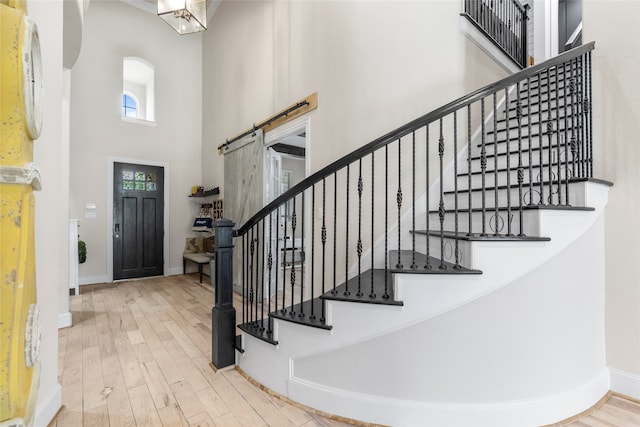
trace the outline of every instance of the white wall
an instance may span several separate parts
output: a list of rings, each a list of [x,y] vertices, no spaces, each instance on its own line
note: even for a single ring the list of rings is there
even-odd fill
[[[79,266],[80,284],[105,281],[109,270],[107,248],[111,234],[107,224],[108,189],[111,184],[107,158],[127,159],[132,162],[163,164],[168,165],[169,179],[165,185],[169,187],[170,199],[165,201],[169,209],[168,247],[165,253],[165,274],[181,274],[184,237],[191,235],[192,207],[188,197],[192,185],[201,185],[202,171],[201,155],[202,105],[202,38],[200,34],[180,36],[158,17],[118,1],[92,1],[85,15],[85,28],[82,52],[72,71],[71,106],[71,190],[70,215],[80,219],[80,236],[87,244],[87,262]],[[155,66],[155,115],[157,126],[148,126],[121,121],[122,69],[123,59],[126,55],[143,58]],[[84,219],[85,203],[96,203],[97,219]]]
[[[583,41],[596,41],[593,57],[594,81],[593,91],[594,112],[595,175],[613,182],[606,214],[606,315],[607,361],[610,367],[628,374],[635,375],[635,389],[619,390],[640,399],[640,262],[640,225],[638,220],[640,212],[640,194],[638,190],[640,181],[640,146],[637,139],[640,134],[640,81],[637,76],[640,64],[640,2],[584,0],[583,5]],[[612,387],[616,385],[612,376]]]
[[[204,35],[203,170],[205,185],[221,185],[223,180],[223,157],[217,154],[217,147],[227,139],[283,108],[314,92],[318,92],[318,109],[310,114],[312,122],[312,145],[309,150],[312,172],[377,137],[470,91],[504,76],[505,72],[458,31],[460,5],[457,1],[397,2],[263,2],[222,2]]]
[[[63,140],[62,114],[63,86],[63,4],[62,0],[28,2],[29,13],[38,26],[42,53],[44,96],[42,134],[34,144],[34,160],[40,169],[42,177],[42,190],[36,193],[36,266],[37,296],[42,316],[41,373],[38,401],[36,405],[35,425],[40,426],[49,422],[61,405],[61,389],[58,383],[58,313],[68,309],[68,203],[69,197],[67,172],[69,155],[68,141]],[[65,307],[64,294],[67,301]]]

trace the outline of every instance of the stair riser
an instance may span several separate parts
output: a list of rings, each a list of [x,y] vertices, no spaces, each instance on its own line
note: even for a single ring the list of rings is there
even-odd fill
[[[579,188],[569,185],[569,201],[572,206],[583,206],[584,195],[580,193]],[[485,208],[490,209],[495,208],[495,193],[493,189],[485,191]],[[472,201],[472,208],[476,208],[480,209],[482,206],[482,195],[481,191],[473,191],[471,199]],[[515,209],[519,204],[519,188],[510,188],[510,205]],[[460,192],[458,195],[458,209],[468,209],[468,192]],[[454,209],[455,203],[455,194],[444,194],[444,203],[445,209],[450,210]],[[498,206],[503,207],[507,206],[507,189],[498,189]],[[530,200],[529,190],[528,186],[522,186],[523,205],[529,204]],[[532,204],[539,204],[540,200],[540,186],[534,186]],[[552,186],[553,193],[552,204],[558,204],[558,186],[555,182]],[[543,186],[544,204],[549,204],[549,184]],[[562,185],[560,189],[562,197],[561,203],[565,205],[565,185]]]
[[[488,234],[493,234],[497,233],[504,234],[508,232],[508,225],[511,224],[511,234],[520,234],[520,217],[518,209],[513,211],[509,217],[507,211],[498,211],[497,218],[494,210],[487,210],[485,214],[484,225],[484,231]],[[538,217],[537,211],[527,210],[523,210],[523,233],[530,236],[539,236]],[[471,232],[476,234],[482,232],[483,223],[482,212],[472,212],[471,217]],[[469,233],[469,217],[468,212],[460,212],[458,215],[458,232]],[[445,230],[455,231],[455,216],[453,212],[446,212],[443,225]],[[440,222],[438,213],[430,213],[430,228],[433,230],[440,230]],[[506,220],[510,217],[510,221]]]
[[[427,254],[427,240],[429,243],[428,251],[431,256],[441,260],[441,254],[444,253],[444,260],[448,262],[455,263],[455,252],[456,244],[454,240],[445,238],[442,245],[439,237],[420,235],[416,237],[416,251]],[[457,251],[459,264],[468,268],[473,265],[473,261],[471,258],[472,251],[470,242],[466,241],[458,241]],[[440,264],[434,264],[432,268],[437,269]],[[444,246],[444,252],[440,249]]]
[[[537,164],[532,170],[532,180],[529,179],[529,169],[525,167],[523,185],[528,186],[531,181],[534,186],[539,185],[541,175],[543,183],[549,181],[550,176],[552,181],[557,181],[558,172],[557,171],[557,165],[553,164],[551,174],[547,165],[543,167],[542,174]],[[507,175],[509,178],[509,184],[514,185],[518,184],[518,175],[517,170],[512,170],[508,173],[505,171],[498,171],[498,186],[507,185]],[[487,170],[485,174],[485,187],[494,187],[496,179],[493,170]],[[473,174],[471,177],[471,188],[481,188],[482,184],[482,174]],[[468,175],[462,175],[457,178],[458,184],[458,190],[464,189],[468,189]],[[563,162],[560,166],[560,179],[564,180],[566,176],[565,166]],[[571,169],[568,174],[570,179],[573,175]]]

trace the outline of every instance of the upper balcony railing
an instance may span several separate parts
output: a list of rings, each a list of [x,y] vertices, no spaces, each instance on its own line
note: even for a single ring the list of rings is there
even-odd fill
[[[518,0],[463,0],[463,15],[495,44],[499,48],[522,68],[527,67],[527,14],[529,6],[520,4]]]

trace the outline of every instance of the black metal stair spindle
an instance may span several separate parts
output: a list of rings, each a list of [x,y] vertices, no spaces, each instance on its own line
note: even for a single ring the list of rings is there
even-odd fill
[[[511,210],[512,206],[511,201],[511,150],[510,137],[509,132],[507,132],[506,141],[506,167],[507,171],[506,176],[506,190],[507,208],[506,219],[507,231],[506,236],[512,236],[511,221],[512,215]],[[505,88],[505,95],[506,115],[506,123],[510,123],[509,108],[510,110],[509,88]]]
[[[265,296],[264,292],[265,288],[265,248],[265,224],[264,219],[258,223],[258,230],[260,230],[259,224],[262,223],[262,234],[261,239],[262,247],[258,246],[260,253],[262,261],[259,270],[261,274],[260,291],[260,329],[264,331],[264,308]]]
[[[356,251],[357,249],[358,263],[358,286],[356,295],[360,298],[363,294],[361,290],[361,275],[362,271],[361,268],[362,246],[362,195],[363,191],[362,168],[362,159],[360,158],[358,165],[358,182],[357,186],[358,196],[358,237]]]
[[[311,213],[311,253],[311,262],[310,281],[311,297],[312,301],[315,296],[314,289],[315,265],[315,200],[315,183],[312,187],[312,192],[311,196],[312,200]],[[312,302],[311,307],[311,312],[309,318],[314,321],[316,318],[314,311],[314,305]]]
[[[415,134],[415,130],[412,134],[412,230],[416,229],[415,225],[416,215],[416,204],[415,202],[416,198],[416,153]],[[410,268],[414,270],[418,268],[416,261],[415,234],[413,231],[412,236],[412,263]]]
[[[553,206],[553,149],[552,145],[553,123],[552,111],[551,88],[551,79],[550,72],[547,68],[548,100],[547,98],[548,108],[547,135],[548,137],[548,176],[549,198],[549,204]]]
[[[574,111],[576,89],[574,71],[574,64],[571,60],[570,66],[569,89],[569,99],[565,100],[565,104],[570,103],[569,113],[571,117],[571,142],[570,142],[572,158],[572,170],[573,176],[582,176],[580,169],[580,165],[576,165],[576,162],[579,161],[577,140],[575,133],[575,128],[577,124],[575,120],[576,111]]]
[[[522,107],[520,89],[520,82],[516,82],[517,100],[517,110],[516,110],[518,126],[518,166],[517,171],[518,193],[518,197],[519,232],[518,236],[524,236],[523,227],[523,189],[524,171],[522,163],[522,118],[523,114]]]
[[[498,188],[499,177],[498,170],[499,172],[498,159],[499,159],[498,152],[498,143],[497,120],[497,94],[495,91],[492,98],[493,104],[493,124],[494,130],[493,134],[494,144],[494,213],[495,223],[494,236],[498,236],[500,229],[498,225],[499,211],[499,197]],[[505,131],[508,137],[510,125],[508,120],[505,125]]]
[[[269,244],[269,251],[267,260],[268,276],[268,313],[271,309],[271,296],[273,292],[272,287],[272,278],[273,256],[272,252],[273,250],[273,242],[272,227],[273,223],[272,212],[269,215],[269,236],[268,240]],[[270,335],[272,332],[272,320],[271,316],[268,316],[268,329],[267,331]]]
[[[485,98],[481,98],[481,151],[480,155],[481,175],[481,201],[482,221],[481,236],[487,236],[486,229],[486,168],[487,164],[486,145],[485,111]],[[469,210],[473,207],[469,206]],[[497,144],[496,149],[497,151]]]
[[[542,125],[543,119],[542,108],[542,99],[543,95],[542,88],[542,71],[538,76],[538,129],[539,127],[538,138],[539,170],[539,178],[540,196],[539,205],[544,205],[544,173],[543,150],[543,136]],[[548,86],[547,89],[547,96],[549,96],[548,91]],[[529,119],[531,120],[531,116]]]
[[[577,117],[579,133],[579,144],[581,148],[581,177],[587,177],[587,166],[588,148],[586,144],[584,108],[585,98],[585,87],[584,74],[585,64],[584,66],[585,59],[584,55],[576,59],[578,62],[578,71],[577,69],[578,84],[579,92],[578,90],[577,109]]]
[[[587,91],[587,96],[585,99],[585,109],[586,109],[588,125],[588,133],[587,137],[588,141],[588,150],[589,154],[588,161],[588,168],[587,177],[593,177],[593,130],[592,126],[593,122],[592,111],[593,111],[592,98],[592,66],[591,51],[586,53],[587,72],[586,76],[588,80]]]
[[[296,207],[296,196],[292,196],[292,200],[291,231],[291,239],[292,243],[291,248],[291,255],[284,259],[290,260],[290,270],[291,297],[290,295],[291,304],[289,309],[289,313],[292,317],[296,314],[294,308],[294,292],[296,277],[294,259],[295,261],[295,253],[296,249],[295,238],[295,234],[297,226]]]
[[[326,178],[322,178],[322,226],[321,231],[322,253],[322,293],[324,296],[325,290],[325,283],[326,261],[326,242],[327,238],[326,221]],[[325,306],[324,302],[321,304],[322,310],[320,321],[323,323],[325,322]]]
[[[401,186],[401,139],[398,139],[398,166],[397,164],[398,172],[398,187],[396,196],[397,208],[397,228],[398,232],[397,259],[396,268],[400,269],[404,268],[401,262],[401,209],[403,197]]]
[[[305,317],[304,306],[303,302],[305,285],[304,277],[306,257],[305,246],[306,248],[305,239],[305,192],[300,193],[301,217],[301,236],[300,259],[300,310],[299,317]]]
[[[429,212],[430,194],[430,175],[429,159],[430,155],[429,148],[429,124],[425,125],[426,134],[425,141],[426,145],[425,164],[425,176],[426,200],[425,204],[426,210],[425,209],[426,231],[427,235],[426,242],[426,263],[424,269],[431,270],[432,266],[430,262],[430,241],[429,237],[430,225],[430,216]]]
[[[375,167],[375,152],[372,152],[371,155],[371,256],[371,270],[373,273],[374,267],[374,245],[375,247],[374,236],[375,222],[374,218],[375,204],[375,181],[375,175],[374,171]],[[370,283],[371,287],[369,297],[373,299],[377,296],[374,292],[374,276],[375,275],[371,274],[371,279]]]
[[[246,280],[246,275],[248,259],[248,255],[246,246],[247,234],[242,235],[242,266],[241,270],[242,274],[242,292],[243,296],[242,309],[242,323],[245,324],[248,322],[248,316],[247,309],[246,305],[248,301],[247,297],[248,293],[247,281]]]
[[[385,147],[385,192],[384,190],[385,197],[385,206],[384,229],[384,293],[382,297],[389,300],[390,296],[388,293],[388,276],[389,266],[388,243],[388,176],[388,143]]]
[[[440,198],[439,209],[440,229],[440,264],[439,268],[443,270],[447,269],[444,260],[444,227],[445,215],[443,179],[444,171],[443,158],[445,149],[443,131],[443,120],[442,117],[439,121],[439,134],[440,134],[438,147],[439,157],[440,188]]]
[[[280,250],[281,252],[279,235],[280,223],[281,216],[280,215],[280,206],[278,206],[275,211],[276,213],[276,228],[275,251],[275,265],[276,269],[275,282],[275,289],[274,293],[275,305],[274,311],[277,312],[278,310],[278,296],[277,294],[279,286],[280,265]]]
[[[527,104],[528,118],[527,122],[528,130],[528,163],[529,185],[529,201],[527,204],[532,207],[533,203],[533,176],[532,133],[532,128],[531,124],[532,118],[531,90],[531,79],[529,76],[527,79]]]
[[[467,107],[467,184],[468,206],[467,204],[468,212],[468,231],[467,236],[473,236],[472,217],[472,194],[471,190],[472,186],[472,139],[471,116],[471,104],[468,104]],[[496,128],[496,119],[494,115],[494,131]],[[495,96],[494,101],[495,103]]]
[[[559,74],[560,72],[559,67],[556,67],[555,77],[556,97],[556,118],[557,140],[557,148],[556,146],[557,160],[556,170],[557,176],[557,181],[558,205],[562,205],[562,194],[561,171],[561,151],[560,128],[560,103]],[[566,98],[564,108],[566,113]]]
[[[457,133],[457,111],[453,111],[453,149],[454,171],[454,194],[455,198],[454,203],[454,227],[455,239],[454,248],[455,258],[454,269],[461,269],[459,255],[459,247],[458,232],[459,228],[458,207],[458,183],[457,179],[458,167]]]
[[[566,67],[567,63],[566,62],[562,64],[563,78],[564,85],[563,88],[563,96],[565,104],[564,110],[564,155],[565,159],[564,164],[565,192],[565,199],[566,205],[569,205],[569,152],[568,131],[568,127],[567,102],[567,85],[568,87],[567,71]],[[559,163],[562,161],[559,157]]]
[[[259,317],[258,313],[260,297],[259,292],[259,277],[260,272],[259,263],[260,256],[259,251],[259,231],[260,227],[258,222],[255,227],[256,229],[255,246],[255,257],[254,261],[255,277],[254,300],[255,304],[255,322],[256,326],[262,326],[258,324]]]
[[[346,229],[345,236],[346,234],[345,243],[345,290],[342,295],[348,296],[350,295],[348,279],[349,279],[348,275],[349,261],[348,263],[349,253],[349,200],[350,178],[350,165],[348,164],[346,168],[346,213],[345,217]]]
[[[284,211],[284,220],[282,220],[284,230],[283,241],[283,248],[282,252],[283,258],[281,266],[283,273],[282,272],[283,279],[283,283],[282,304],[281,311],[284,315],[286,312],[286,293],[287,285],[286,268],[288,257],[287,250],[288,252],[288,220],[289,210],[288,205],[289,201],[286,201],[283,207]]]
[[[255,296],[254,292],[253,271],[255,263],[255,246],[254,233],[254,229],[252,226],[251,230],[250,239],[249,247],[250,245],[250,251],[249,276],[250,287],[249,292],[249,321],[254,327],[256,326],[255,321],[253,309],[253,305]]]
[[[333,287],[331,291],[333,295],[337,294],[336,285],[337,287],[337,280],[336,276],[337,272],[337,170],[334,174],[334,205],[333,228]]]

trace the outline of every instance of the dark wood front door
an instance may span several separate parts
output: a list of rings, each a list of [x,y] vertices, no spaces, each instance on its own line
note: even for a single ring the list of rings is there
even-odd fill
[[[164,205],[164,171],[163,167],[120,163],[115,162],[114,166],[113,241],[113,280],[163,275]]]

